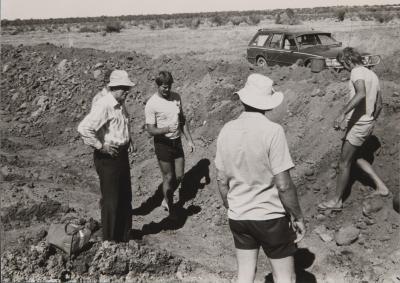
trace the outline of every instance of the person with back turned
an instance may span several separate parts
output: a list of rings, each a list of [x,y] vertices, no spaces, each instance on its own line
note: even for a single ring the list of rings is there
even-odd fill
[[[238,265],[238,283],[254,282],[258,256],[260,245],[268,257],[272,267],[272,272],[275,283],[295,282],[294,255],[297,249],[296,243],[304,237],[305,229],[302,212],[299,204],[295,187],[291,179],[290,171],[294,166],[289,151],[283,127],[269,120],[265,114],[280,104],[283,99],[283,93],[275,92],[272,87],[273,81],[264,75],[258,74],[251,74],[243,88],[237,92],[244,108],[244,112],[236,119],[225,124],[218,137],[215,163],[217,170],[217,183],[224,206],[228,209],[229,226],[233,235]]]

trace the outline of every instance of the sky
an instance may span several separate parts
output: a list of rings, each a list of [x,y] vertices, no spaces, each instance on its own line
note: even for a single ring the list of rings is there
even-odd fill
[[[1,19],[7,19],[12,20],[17,18],[22,19],[31,19],[78,17],[111,16],[149,14],[166,14],[179,13],[202,12],[225,11],[259,10],[283,8],[295,8],[346,5],[350,6],[357,5],[369,5],[400,4],[400,0],[1,0]]]

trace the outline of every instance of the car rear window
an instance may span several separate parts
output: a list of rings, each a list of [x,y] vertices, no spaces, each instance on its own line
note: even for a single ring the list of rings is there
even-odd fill
[[[251,45],[256,46],[264,46],[269,37],[269,34],[261,34],[257,36],[253,41]]]
[[[315,34],[307,34],[299,36],[297,38],[298,43],[304,46],[307,45],[317,45],[318,43],[317,39]]]

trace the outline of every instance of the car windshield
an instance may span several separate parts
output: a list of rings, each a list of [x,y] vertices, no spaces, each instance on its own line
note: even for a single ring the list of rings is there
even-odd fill
[[[297,37],[296,38],[299,44],[303,46],[326,45],[334,45],[339,43],[328,34],[305,34]]]

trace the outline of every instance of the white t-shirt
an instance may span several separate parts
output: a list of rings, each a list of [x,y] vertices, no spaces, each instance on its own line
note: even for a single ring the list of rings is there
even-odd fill
[[[177,93],[171,92],[168,99],[161,97],[156,92],[147,102],[145,108],[145,116],[146,124],[151,124],[156,125],[157,128],[170,127],[175,127],[178,129],[173,133],[168,133],[164,136],[170,139],[175,139],[180,137],[180,132],[179,121],[182,109],[181,106],[181,98]]]
[[[229,206],[228,217],[234,220],[268,220],[283,217],[286,213],[279,196],[274,180],[274,176],[293,167],[294,167],[289,151],[283,128],[278,124],[272,122],[260,113],[245,112],[240,115],[238,119],[228,122],[222,129],[217,140],[217,148],[215,162],[216,168],[220,171],[227,177],[229,189],[227,197]]]
[[[353,68],[351,72],[349,85],[350,91],[350,100],[355,96],[355,90],[354,83],[358,80],[363,80],[365,85],[366,95],[365,102],[363,101],[351,111],[347,115],[347,119],[357,121],[364,122],[368,122],[373,120],[373,114],[377,97],[377,94],[380,89],[378,76],[374,72],[363,66],[358,66]]]

